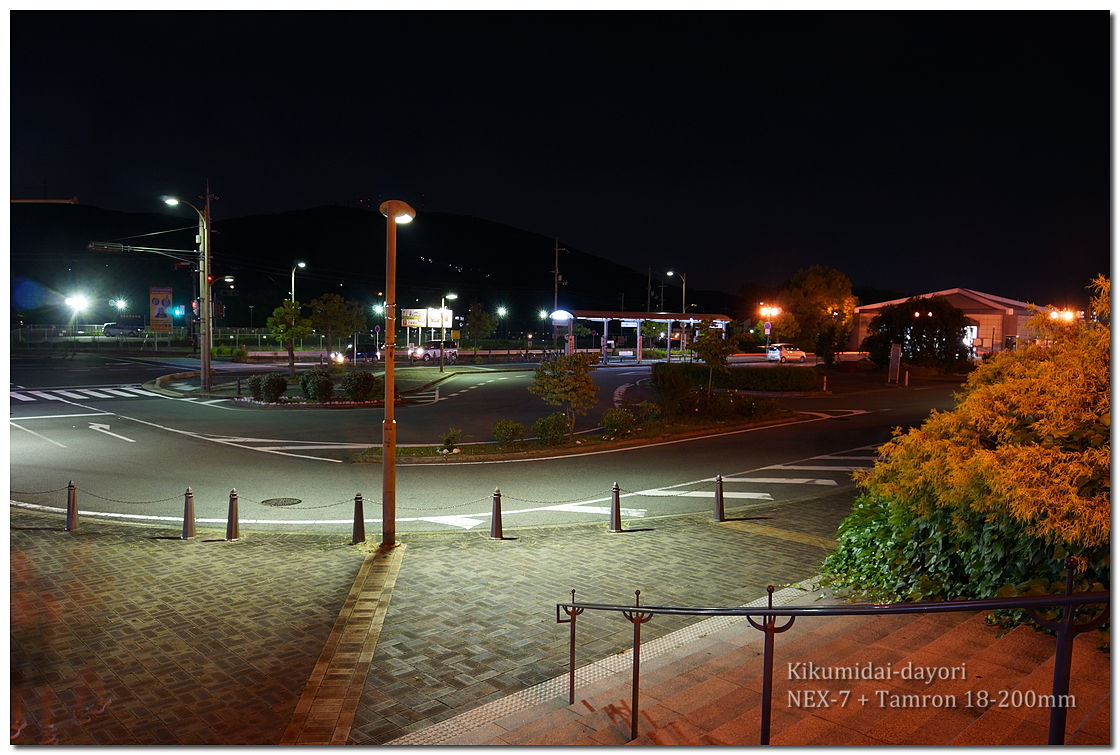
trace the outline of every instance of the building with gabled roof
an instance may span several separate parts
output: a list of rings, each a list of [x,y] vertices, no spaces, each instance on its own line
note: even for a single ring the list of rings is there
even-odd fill
[[[1032,340],[1037,334],[1027,328],[1027,322],[1034,314],[1033,305],[1028,303],[965,288],[955,288],[860,306],[855,308],[855,324],[852,337],[852,348],[857,348],[868,335],[871,321],[882,308],[915,300],[942,297],[965,314],[968,320],[968,336],[966,340],[975,350],[977,355],[1014,347],[1018,342]]]

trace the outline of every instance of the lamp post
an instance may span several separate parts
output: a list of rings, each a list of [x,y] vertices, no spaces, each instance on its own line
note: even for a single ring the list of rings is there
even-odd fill
[[[441,324],[440,364],[440,373],[444,372],[445,356],[444,357],[446,332],[445,323],[445,317],[444,313],[447,300],[454,300],[458,298],[456,293],[449,293],[441,298],[440,314]]]
[[[217,198],[207,187],[204,197],[205,202],[202,211],[190,202],[174,197],[164,198],[165,205],[176,206],[181,203],[191,207],[199,217],[199,236],[200,252],[199,279],[200,283],[199,312],[201,324],[200,343],[200,366],[201,388],[203,392],[208,392],[212,389],[211,360],[212,332],[210,318],[211,289],[210,284],[210,239],[211,233],[210,210],[211,200]]]
[[[306,267],[306,262],[302,261],[298,261],[293,264],[291,271],[290,300],[290,301],[295,302],[294,288],[295,282],[295,272],[297,268],[302,269]]]
[[[508,313],[508,309],[504,306],[499,306],[496,311],[503,329],[504,329],[507,338],[508,336],[508,327],[507,329],[505,318]]]
[[[667,272],[667,276],[671,277],[675,275],[679,275],[682,285],[682,314],[687,314],[686,299],[686,276],[683,272],[677,273],[671,270]],[[681,336],[680,343],[682,360],[684,359],[685,351],[685,324],[682,319],[681,326]]]
[[[380,205],[380,211],[387,218],[386,249],[385,356],[384,393],[382,513],[383,523],[382,549],[395,548],[395,504],[396,482],[395,458],[396,452],[396,425],[394,407],[395,395],[394,376],[396,309],[396,227],[398,223],[406,224],[415,217],[415,210],[402,200],[388,200]]]
[[[780,308],[772,306],[768,306],[763,303],[759,310],[760,315],[765,318],[777,317],[781,312]],[[770,344],[770,324],[767,319],[766,326],[766,347],[768,348]]]

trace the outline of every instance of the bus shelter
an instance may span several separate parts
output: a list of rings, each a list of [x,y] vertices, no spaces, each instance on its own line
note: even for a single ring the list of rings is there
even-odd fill
[[[726,338],[726,329],[732,318],[722,314],[707,314],[699,313],[681,314],[657,312],[579,310],[560,310],[551,313],[551,319],[555,328],[566,328],[565,353],[570,354],[575,352],[574,323],[581,320],[602,324],[600,347],[602,362],[607,363],[608,342],[607,337],[612,321],[620,321],[622,330],[633,329],[635,333],[635,348],[632,353],[628,350],[620,353],[620,357],[633,358],[636,363],[643,360],[643,346],[641,334],[642,324],[651,321],[664,324],[668,335],[666,353],[668,359],[671,353],[671,331],[674,323],[680,323],[680,350],[683,356],[687,345],[687,337],[685,327],[707,322],[720,329],[722,337]]]

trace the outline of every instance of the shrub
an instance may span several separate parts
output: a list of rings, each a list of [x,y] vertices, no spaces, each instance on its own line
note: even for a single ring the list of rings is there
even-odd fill
[[[263,394],[262,385],[263,375],[252,375],[247,381],[247,385],[250,395],[253,400],[259,401],[263,401]]]
[[[636,418],[633,412],[625,408],[612,408],[604,412],[601,421],[601,425],[607,437],[616,437],[625,435],[633,430],[636,424]]]
[[[286,378],[282,374],[273,372],[261,376],[260,386],[261,400],[270,403],[275,403],[286,392],[288,385]]]
[[[666,363],[654,363],[651,372],[651,385],[655,393],[658,403],[666,414],[676,414],[682,410],[681,403],[695,384],[688,373],[681,369],[676,369],[677,366]]]
[[[657,403],[649,401],[643,401],[635,407],[642,424],[660,424],[663,420],[663,415],[660,407]]]
[[[329,373],[321,367],[315,367],[299,375],[299,383],[301,394],[308,399],[316,399],[316,383],[323,378],[330,380]]]
[[[451,428],[442,435],[443,452],[448,453],[455,451],[458,443],[463,433],[462,429],[458,428]]]
[[[232,361],[240,363],[244,363],[248,361],[248,350],[245,345],[241,345],[231,352]]]
[[[735,367],[712,374],[712,388],[782,392],[809,392],[817,389],[816,371],[811,367],[775,365],[762,369],[755,367]],[[708,387],[709,371],[707,366],[698,364],[655,363],[652,369],[651,384],[658,396],[659,403],[669,408],[687,392],[681,388],[686,384],[690,387]]]
[[[309,394],[308,398],[318,402],[327,402],[334,396],[334,388],[332,379],[326,375],[314,375],[308,382]]]
[[[527,430],[523,424],[514,421],[504,420],[500,420],[494,424],[491,432],[497,443],[504,446],[521,440],[525,437]]]
[[[384,382],[383,378],[365,370],[351,371],[343,377],[340,388],[352,401],[369,401],[382,394],[384,390]]]
[[[534,435],[545,445],[553,446],[561,444],[567,436],[569,428],[567,416],[559,412],[538,419],[533,423],[532,430]]]

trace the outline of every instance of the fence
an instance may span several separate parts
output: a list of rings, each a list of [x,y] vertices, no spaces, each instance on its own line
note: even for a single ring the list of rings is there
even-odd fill
[[[556,604],[556,623],[569,625],[569,704],[575,703],[576,645],[576,619],[587,610],[619,613],[633,624],[631,699],[631,740],[638,737],[640,672],[641,627],[658,615],[723,616],[743,616],[753,628],[763,633],[762,707],[760,713],[760,744],[769,745],[775,636],[790,629],[798,617],[918,614],[1026,609],[1035,623],[1056,633],[1054,676],[1052,686],[1054,704],[1050,709],[1048,744],[1064,744],[1073,642],[1077,635],[1100,627],[1109,616],[1107,609],[1088,621],[1074,623],[1074,607],[1085,605],[1106,605],[1110,603],[1110,592],[1072,593],[1074,560],[1068,559],[1064,594],[1008,598],[864,605],[854,604],[773,607],[773,586],[768,587],[768,604],[766,608],[752,607],[707,608],[703,607],[657,607],[640,605],[640,591],[635,591],[634,606],[575,602],[575,590],[572,590],[572,602]],[[1057,620],[1045,619],[1037,612],[1040,608],[1062,607],[1062,617]],[[788,618],[787,622],[778,627],[777,618]]]

